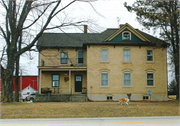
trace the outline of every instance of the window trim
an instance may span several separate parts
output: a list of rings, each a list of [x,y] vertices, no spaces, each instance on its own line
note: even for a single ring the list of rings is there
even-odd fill
[[[131,63],[131,49],[129,48],[123,48],[123,63]],[[129,61],[124,61],[124,50],[129,50]]]
[[[84,66],[85,62],[85,52],[83,50],[79,50],[78,52],[77,50],[77,65],[80,66]],[[78,54],[79,52],[83,52],[83,63],[78,63],[79,59],[79,55]]]
[[[124,72],[123,75],[123,87],[132,87],[132,83],[131,85],[132,81],[132,74],[129,72]],[[124,77],[125,74],[130,74],[130,80],[129,78],[130,82],[130,85],[125,85],[125,83],[124,83],[126,79]]]
[[[106,88],[110,88],[110,84],[109,81],[110,83],[109,78],[110,80],[109,74],[110,70],[108,69],[102,69],[98,70],[100,71],[100,79],[99,84],[100,82],[100,89],[103,88],[101,89]],[[102,86],[101,83],[101,73],[107,73],[108,75],[108,86]]]
[[[124,69],[122,70],[123,74],[123,86],[121,87],[126,88],[127,87],[128,88],[132,88],[134,86],[132,85],[133,83],[132,84],[133,80],[132,76],[134,76],[132,74],[133,70],[131,69]],[[130,85],[129,86],[125,85],[124,84],[124,74],[126,73],[130,73]]]
[[[109,74],[107,72],[103,72],[100,74],[101,76],[100,75],[101,80],[100,78],[101,84],[100,82],[101,87],[109,87]],[[104,80],[107,80],[107,85],[103,86],[102,84],[102,74],[107,74],[108,75],[107,79]]]
[[[154,50],[152,49],[148,49],[150,48],[146,49],[146,63],[154,63]],[[152,52],[152,57],[152,61],[148,61],[147,58],[149,56],[151,56],[151,55],[148,55],[147,52],[149,50],[153,51]]]
[[[124,38],[124,33],[129,33],[130,37],[129,35],[129,40],[131,40],[131,32],[129,31],[125,31],[123,32],[122,33],[122,40],[126,40]]]
[[[155,73],[153,72],[147,72],[146,75],[146,87],[155,87]],[[148,81],[149,79],[147,77],[148,74],[153,74],[153,85],[148,85]]]
[[[63,63],[61,62],[62,60],[60,62],[61,65],[67,65],[68,63],[68,52],[61,52],[60,55],[61,59],[66,59],[67,61],[67,63]],[[66,53],[67,55],[67,57],[66,58],[62,58],[61,55],[62,53]]]
[[[52,87],[59,87],[60,83],[60,75],[58,74],[52,74]],[[53,77],[54,75],[58,75],[58,82],[58,86],[53,86],[53,81],[57,81],[57,80],[53,80]]]
[[[101,62],[109,62],[108,59],[108,49],[102,48],[101,51]],[[107,56],[107,60],[102,60],[102,55],[103,57],[102,50],[106,50],[107,51],[107,55],[105,56]]]

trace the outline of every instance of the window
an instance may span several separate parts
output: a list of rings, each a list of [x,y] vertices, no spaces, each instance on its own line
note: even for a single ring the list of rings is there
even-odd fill
[[[101,61],[107,61],[107,50],[101,50]]]
[[[147,96],[143,96],[143,100],[148,100],[150,98]]]
[[[78,64],[84,64],[84,52],[82,51],[78,51]]]
[[[51,86],[55,87],[59,87],[59,75],[53,75],[52,79],[53,85]]]
[[[130,40],[130,33],[125,32],[123,35],[123,40]]]
[[[153,51],[151,50],[147,50],[147,61],[153,61]]]
[[[107,96],[107,100],[112,100],[112,96]]]
[[[131,74],[129,73],[124,73],[124,86],[131,86]]]
[[[67,52],[62,52],[61,55],[61,64],[67,64],[67,60],[68,56],[67,57]]]
[[[153,86],[153,73],[147,73],[147,86]]]
[[[108,86],[108,73],[101,73],[101,86]]]
[[[128,49],[124,49],[124,61],[130,61],[130,50]]]

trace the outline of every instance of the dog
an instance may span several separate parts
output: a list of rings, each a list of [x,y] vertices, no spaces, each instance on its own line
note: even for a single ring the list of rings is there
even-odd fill
[[[118,103],[122,105],[123,102],[125,102],[125,105],[129,105],[128,102],[129,104],[129,99],[125,98],[120,98]]]

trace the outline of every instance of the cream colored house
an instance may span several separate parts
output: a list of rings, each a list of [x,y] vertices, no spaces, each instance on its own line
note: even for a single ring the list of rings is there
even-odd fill
[[[51,89],[53,93],[66,94],[81,94],[84,86],[87,90],[87,95],[90,100],[96,101],[117,100],[122,97],[126,97],[130,96],[131,100],[150,100],[150,96],[146,94],[148,90],[152,90],[151,101],[167,101],[167,63],[166,48],[167,44],[163,41],[134,28],[128,24],[126,24],[117,29],[108,29],[101,33],[44,33],[38,42],[37,47],[39,51],[39,93],[42,94],[42,89],[47,87]],[[161,43],[161,49],[156,47]]]

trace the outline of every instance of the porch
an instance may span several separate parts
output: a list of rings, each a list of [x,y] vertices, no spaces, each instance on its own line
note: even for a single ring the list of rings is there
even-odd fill
[[[51,95],[55,95],[70,94],[82,94],[83,92],[83,87],[87,88],[87,67],[76,67],[78,68],[72,67],[39,67],[39,94],[43,94],[43,90],[44,88],[48,88],[51,92]]]

